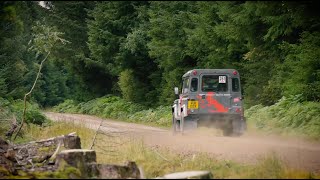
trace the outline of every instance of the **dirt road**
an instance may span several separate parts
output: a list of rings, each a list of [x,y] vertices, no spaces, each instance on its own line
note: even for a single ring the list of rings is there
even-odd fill
[[[219,159],[231,160],[243,163],[254,163],[262,156],[272,153],[276,153],[279,158],[290,167],[300,169],[307,170],[313,172],[320,173],[320,142],[311,142],[300,139],[290,138],[286,138],[275,136],[264,136],[247,133],[240,137],[223,137],[220,132],[208,129],[199,129],[195,131],[187,132],[183,135],[180,134],[174,135],[169,130],[142,125],[131,123],[122,122],[105,119],[104,120],[100,129],[103,131],[121,132],[126,131],[126,134],[131,137],[142,138],[145,144],[153,146],[165,147],[181,153],[186,152],[203,152],[208,153]],[[46,112],[46,116],[55,121],[71,121],[75,123],[84,124],[87,128],[97,129],[102,119],[94,116],[71,114],[65,114]]]

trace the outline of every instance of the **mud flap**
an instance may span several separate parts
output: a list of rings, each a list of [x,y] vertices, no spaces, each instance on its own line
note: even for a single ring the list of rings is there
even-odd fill
[[[183,116],[181,120],[177,120],[173,119],[173,126],[172,124],[173,134],[175,134],[176,132],[180,132],[182,135],[185,131],[196,130],[198,126],[197,120],[191,120],[184,117]]]

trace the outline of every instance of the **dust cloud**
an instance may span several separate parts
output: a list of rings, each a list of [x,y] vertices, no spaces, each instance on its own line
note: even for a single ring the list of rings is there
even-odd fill
[[[288,137],[282,137],[274,135],[266,135],[255,133],[250,131],[239,137],[229,137],[223,136],[222,131],[218,129],[202,127],[191,130],[186,130],[183,134],[177,133],[175,135],[169,130],[131,123],[108,120],[107,119],[103,121],[103,126],[127,132],[126,135],[132,138],[141,138],[146,145],[167,148],[178,153],[186,154],[199,153],[197,152],[207,153],[214,158],[219,159],[230,160],[246,164],[254,164],[263,156],[274,152],[282,161],[290,167],[309,171],[313,172],[320,173],[320,141],[315,141],[311,142],[303,139]],[[51,113],[45,113],[52,120],[59,120],[78,122],[88,125],[89,128],[96,129],[101,121],[101,119],[93,116],[69,114]]]

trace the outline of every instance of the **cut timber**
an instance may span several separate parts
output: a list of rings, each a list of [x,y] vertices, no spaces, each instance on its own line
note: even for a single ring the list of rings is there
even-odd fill
[[[18,160],[20,162],[16,162],[20,165],[25,165],[35,163],[44,163],[48,161],[51,156],[51,160],[55,160],[53,156],[56,150],[58,154],[59,148],[56,148],[60,145],[62,146],[66,149],[81,149],[81,145],[80,138],[74,133],[69,133],[71,134],[63,135],[47,139],[45,139],[37,141],[33,141],[26,143],[22,144],[12,145],[7,151],[9,152],[14,151],[13,161],[14,159],[14,161]],[[33,169],[33,166],[25,166],[25,168],[29,169]],[[0,148],[0,152],[1,150],[3,148]]]
[[[92,163],[96,162],[96,153],[94,150],[80,149],[71,149],[69,150],[64,150],[60,152],[57,156],[56,163],[57,167],[58,166],[62,159],[63,160],[68,164],[72,166],[77,168],[78,165],[79,167],[79,163],[81,164]]]
[[[212,178],[212,174],[208,171],[187,171],[183,172],[179,172],[165,175],[165,176],[160,179],[167,179],[210,179]]]

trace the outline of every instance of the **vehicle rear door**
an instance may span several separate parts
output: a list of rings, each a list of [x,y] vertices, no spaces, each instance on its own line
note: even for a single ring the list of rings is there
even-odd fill
[[[230,106],[231,108],[231,83],[230,74],[226,73],[201,73],[200,76],[200,83],[199,94],[197,98],[199,101],[199,114],[224,113],[230,112],[229,111]]]

